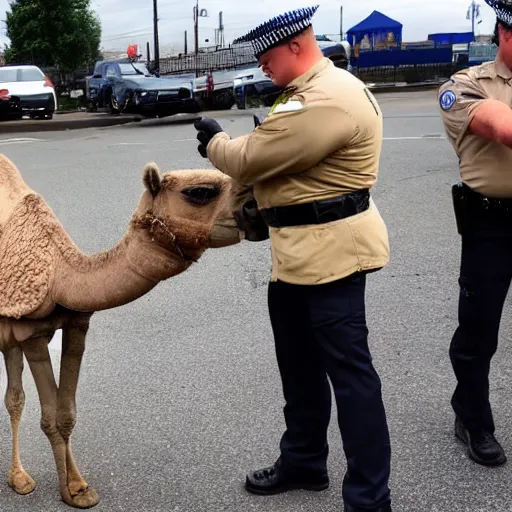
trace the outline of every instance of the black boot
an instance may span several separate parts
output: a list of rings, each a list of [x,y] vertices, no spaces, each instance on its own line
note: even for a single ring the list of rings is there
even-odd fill
[[[507,460],[503,449],[492,433],[482,431],[470,433],[464,426],[458,416],[455,421],[455,436],[468,445],[468,453],[470,458],[477,463],[487,466],[497,466],[505,464]]]
[[[344,508],[344,512],[392,512],[391,504],[392,503],[388,502],[376,508],[366,509],[358,508],[351,505],[349,505],[345,504]]]
[[[276,494],[295,489],[302,489],[314,491],[323,491],[329,487],[329,480],[327,474],[315,475],[317,474],[307,474],[283,469],[281,458],[279,458],[273,466],[257,470],[247,474],[245,488],[250,492],[255,494],[266,495]]]

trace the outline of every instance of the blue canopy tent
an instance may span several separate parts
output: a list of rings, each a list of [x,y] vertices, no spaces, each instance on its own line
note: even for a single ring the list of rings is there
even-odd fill
[[[462,33],[441,33],[429,34],[428,37],[429,40],[434,41],[436,47],[439,46],[446,46],[454,44],[469,43],[475,41],[474,33],[470,32],[466,32]]]
[[[383,47],[389,48],[391,46],[400,47],[402,39],[402,24],[375,10],[369,16],[353,27],[347,33],[347,41],[354,47],[358,46],[358,50],[374,50]]]

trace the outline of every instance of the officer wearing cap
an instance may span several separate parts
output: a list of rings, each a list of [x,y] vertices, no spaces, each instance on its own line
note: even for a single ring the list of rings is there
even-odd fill
[[[338,68],[320,52],[311,24],[317,6],[286,13],[264,23],[239,40],[251,42],[262,69],[283,92],[261,124],[247,135],[231,138],[214,119],[203,118],[196,123],[200,154],[209,158],[213,165],[239,182],[252,187],[259,210],[269,228],[272,259],[272,272],[268,292],[268,304],[285,401],[284,413],[286,426],[280,445],[280,456],[272,466],[250,472],[246,479],[246,490],[259,494],[273,494],[296,488],[320,491],[328,487],[327,459],[328,455],[327,433],[331,412],[330,380],[334,390],[340,429],[348,467],[343,483],[345,512],[391,512],[390,492],[388,485],[390,470],[390,441],[379,377],[373,365],[368,344],[365,305],[366,273],[382,269],[389,261],[389,245],[387,229],[369,192],[377,178],[383,133],[382,113],[375,99],[363,83],[347,71]]]
[[[470,458],[477,463],[484,465],[502,465],[507,460],[503,449],[494,436],[495,426],[489,400],[489,376],[491,360],[497,349],[499,328],[504,303],[512,277],[512,0],[485,0],[496,11],[495,43],[499,45],[496,60],[455,73],[439,90],[440,111],[447,135],[459,160],[461,180],[452,189],[456,222],[462,245],[459,287],[458,326],[452,338],[449,353],[457,383],[451,402],[455,415],[455,435],[467,445]]]

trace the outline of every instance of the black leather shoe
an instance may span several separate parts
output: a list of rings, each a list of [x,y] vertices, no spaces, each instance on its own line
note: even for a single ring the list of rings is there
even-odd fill
[[[507,460],[506,456],[502,447],[496,439],[493,434],[483,431],[471,434],[463,425],[458,416],[455,421],[455,435],[468,446],[468,453],[470,458],[476,463],[487,466],[497,466],[505,464]]]
[[[266,495],[276,494],[296,489],[301,489],[315,491],[321,491],[326,490],[329,486],[329,480],[327,474],[318,475],[310,474],[301,474],[294,472],[284,471],[282,465],[281,458],[279,458],[274,465],[251,472],[246,477],[246,482],[245,486],[248,491],[255,494]]]
[[[347,503],[344,507],[344,512],[392,512],[391,503],[389,502],[382,505],[377,508],[367,509],[358,508],[351,505],[347,505]]]

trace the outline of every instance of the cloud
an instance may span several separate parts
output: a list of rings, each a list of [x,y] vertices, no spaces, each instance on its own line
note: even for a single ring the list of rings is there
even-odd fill
[[[431,0],[427,3],[421,0],[343,0],[343,28],[345,32],[370,14],[373,10],[377,10],[402,23],[404,41],[415,41],[426,40],[429,33],[442,32],[465,32],[471,30],[471,22],[466,19],[466,13],[471,0]],[[224,33],[225,42],[229,42],[270,17],[291,9],[304,6],[314,5],[314,1],[280,0],[200,0],[199,8],[208,10],[208,17],[200,18],[200,45],[214,45],[215,31],[219,22],[219,12],[223,11]],[[128,44],[139,44],[144,53],[148,41],[153,49],[153,15],[152,2],[146,1],[146,5],[141,5],[140,0],[92,0],[91,5],[102,21],[104,49],[125,49]],[[189,51],[194,49],[193,7],[196,0],[158,0],[159,12],[159,38],[162,49],[182,51],[186,30]],[[317,33],[340,35],[340,0],[318,0],[320,7],[314,19],[314,28]],[[476,33],[488,34],[493,32],[495,18],[493,10],[481,1],[482,23],[475,28]],[[9,9],[8,0],[0,0],[1,20],[5,19],[4,13]],[[0,33],[0,44],[8,43],[3,27]]]

